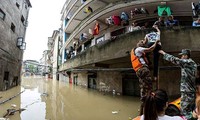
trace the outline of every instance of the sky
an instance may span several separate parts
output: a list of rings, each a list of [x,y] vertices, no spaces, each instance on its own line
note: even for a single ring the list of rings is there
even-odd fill
[[[26,32],[25,40],[26,44],[26,50],[24,51],[23,60],[35,60],[39,61],[42,57],[43,51],[46,50],[47,50],[47,45],[48,37],[52,37],[53,31],[59,29],[61,25],[61,13],[60,15],[63,6],[66,0],[30,0],[31,4],[32,4],[32,8],[30,8],[28,20],[28,26]]]

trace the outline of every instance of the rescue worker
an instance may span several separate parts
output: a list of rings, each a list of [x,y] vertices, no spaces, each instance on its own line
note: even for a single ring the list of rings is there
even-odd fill
[[[148,67],[148,62],[145,55],[148,51],[149,52],[153,51],[156,46],[156,44],[160,41],[158,40],[150,47],[149,48],[145,47],[145,45],[144,40],[141,40],[137,43],[137,47],[131,50],[131,60],[134,71],[135,69],[136,74],[139,79],[140,93],[140,95],[141,99],[140,99],[142,103],[140,109],[140,115],[144,114],[143,113],[143,104],[145,100],[145,98],[149,91],[152,91],[152,81],[149,68]]]
[[[162,50],[159,50],[159,53],[163,55],[163,59],[164,59],[173,63],[181,67],[181,79],[180,83],[181,101],[181,111],[184,116],[189,120],[192,118],[192,112],[194,108],[192,108],[195,103],[196,93],[195,84],[195,80],[197,69],[197,64],[190,58],[191,52],[189,49],[183,49],[181,53],[178,54],[181,55],[181,58],[175,57],[167,53]]]
[[[195,84],[196,82],[196,101],[195,99],[196,103],[196,107],[195,105],[196,109],[194,109],[193,114],[193,118],[196,120],[199,116],[199,120],[200,120],[200,66],[198,66],[197,69],[197,74],[195,82],[196,80]]]

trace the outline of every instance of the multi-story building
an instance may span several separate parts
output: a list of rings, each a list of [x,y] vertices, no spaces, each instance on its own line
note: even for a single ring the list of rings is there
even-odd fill
[[[24,62],[23,60],[21,75],[27,76],[28,74],[28,76],[35,75],[42,75],[41,67],[44,67],[40,65],[38,61],[34,60],[25,60]]]
[[[144,39],[145,34],[153,30],[152,26],[159,16],[163,16],[166,21],[168,16],[172,15],[179,21],[179,25],[174,27],[165,27],[161,28],[161,35],[162,47],[165,51],[175,55],[184,48],[190,48],[192,51],[192,57],[199,65],[200,59],[200,46],[198,41],[200,29],[196,27],[191,27],[194,17],[191,2],[198,4],[198,0],[125,0],[111,0],[107,1],[103,0],[66,0],[62,10],[62,25],[63,35],[62,39],[63,45],[59,54],[62,55],[62,64],[59,66],[60,76],[63,77],[73,83],[102,91],[113,91],[127,95],[139,95],[139,89],[138,80],[132,68],[129,53],[133,47],[135,47],[138,40]],[[168,91],[169,95],[178,95],[179,93],[180,68],[164,61],[160,57],[159,74],[159,87]],[[136,22],[142,29],[135,31],[128,31],[132,22]]]
[[[59,48],[61,48],[61,34],[59,33],[62,33],[58,30],[54,30],[53,35],[52,33],[52,37],[49,37],[48,40],[48,48],[50,51],[49,56],[50,54],[50,60],[52,68],[51,75],[52,73],[52,78],[55,79],[59,80],[58,71],[58,66],[59,62],[61,59],[59,56]]]
[[[20,75],[22,62],[23,54],[23,50],[24,50],[26,46],[25,37],[26,30],[28,23],[28,19],[29,11],[32,6],[29,0],[1,0],[0,3],[0,54],[0,90],[6,90],[10,88],[19,84],[20,84]]]
[[[43,53],[42,58],[40,60],[40,62],[39,62],[42,67],[42,72],[43,76],[48,75],[50,72],[51,67],[50,60],[50,55],[49,57],[50,53],[49,55],[50,51],[51,50],[44,50]]]

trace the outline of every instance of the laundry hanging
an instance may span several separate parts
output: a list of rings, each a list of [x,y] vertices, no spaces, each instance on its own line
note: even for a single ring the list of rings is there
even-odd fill
[[[117,26],[121,25],[121,18],[118,16],[114,16],[113,14],[112,19],[114,23],[114,25],[119,25]]]
[[[169,6],[164,5],[160,5],[159,7],[158,5],[158,16],[162,16],[166,14],[168,16],[172,15],[171,14],[171,10]]]
[[[121,17],[122,22],[123,26],[125,26],[129,25],[129,17],[127,13],[123,12],[122,12],[120,17]]]
[[[89,5],[87,8],[86,6],[84,13],[92,13],[93,11],[93,10]]]
[[[98,35],[100,30],[100,26],[98,22],[96,22],[93,32],[93,35]]]
[[[110,17],[105,19],[107,24],[112,25],[114,24],[114,22],[112,18],[112,16],[110,16]]]

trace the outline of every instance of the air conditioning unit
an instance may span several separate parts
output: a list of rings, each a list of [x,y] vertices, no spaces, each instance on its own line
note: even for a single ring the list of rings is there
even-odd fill
[[[24,21],[23,24],[26,28],[28,25],[28,21]]]

